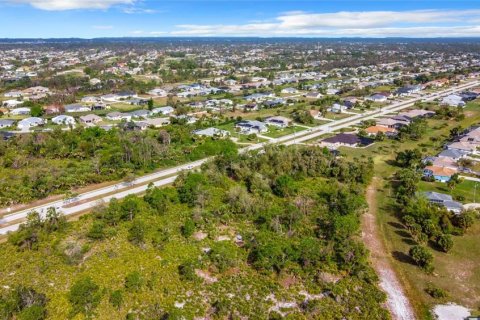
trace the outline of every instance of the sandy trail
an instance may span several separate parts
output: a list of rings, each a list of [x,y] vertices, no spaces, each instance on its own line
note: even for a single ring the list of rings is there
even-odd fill
[[[366,199],[369,206],[369,211],[362,216],[362,237],[366,246],[369,250],[371,254],[370,259],[374,268],[380,279],[380,286],[387,295],[387,307],[391,314],[393,320],[411,320],[416,318],[412,307],[404,292],[403,288],[398,278],[391,265],[389,255],[380,236],[376,222],[376,212],[377,208],[376,197],[376,189],[377,181],[375,178],[367,190]]]

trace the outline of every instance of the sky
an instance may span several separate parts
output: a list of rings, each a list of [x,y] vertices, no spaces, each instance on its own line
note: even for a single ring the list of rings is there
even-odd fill
[[[110,37],[195,37],[200,36],[271,37],[470,37],[480,37],[480,0],[471,1],[451,0],[360,0],[352,1],[342,0],[330,1],[318,0],[300,1],[278,0],[216,0],[212,1],[194,0],[0,0],[0,38],[63,38],[74,37],[87,38]]]

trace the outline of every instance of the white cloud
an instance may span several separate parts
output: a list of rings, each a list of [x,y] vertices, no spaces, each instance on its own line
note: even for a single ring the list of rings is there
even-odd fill
[[[123,12],[129,14],[149,14],[158,13],[159,11],[153,9],[149,9],[133,7],[123,8]]]
[[[383,11],[320,13],[290,12],[281,14],[273,21],[259,22],[235,25],[177,25],[175,30],[170,34],[180,36],[209,36],[220,35],[243,36],[320,36],[324,37],[347,36],[372,37],[396,36],[401,37],[446,37],[469,36],[480,36],[480,27],[478,23],[480,16],[480,10],[422,10],[418,11]]]
[[[137,0],[11,0],[12,2],[17,3],[29,4],[34,7],[39,9],[53,11],[69,10],[78,9],[107,9],[115,5],[133,5]]]

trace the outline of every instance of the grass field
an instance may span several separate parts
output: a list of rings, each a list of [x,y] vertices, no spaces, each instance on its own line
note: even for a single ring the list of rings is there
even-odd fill
[[[407,149],[420,148],[424,154],[435,155],[442,149],[442,143],[449,135],[449,130],[453,127],[460,125],[464,128],[480,123],[480,105],[470,103],[465,110],[466,118],[460,122],[433,119],[428,121],[429,128],[423,138],[419,141],[406,141],[402,143],[388,140],[376,143],[370,147],[363,149],[357,149],[341,148],[340,151],[348,158],[372,157],[374,161],[375,176],[379,177],[381,186],[377,193],[378,212],[377,221],[387,249],[390,253],[393,265],[417,313],[419,319],[430,319],[429,309],[434,305],[444,301],[432,299],[424,290],[430,285],[446,290],[450,296],[445,301],[451,301],[469,307],[476,313],[480,307],[480,267],[480,246],[477,241],[480,237],[480,221],[463,236],[454,236],[454,248],[447,254],[432,249],[435,271],[432,275],[428,275],[412,264],[407,252],[414,243],[396,215],[395,201],[389,178],[400,168],[394,166],[393,161],[397,152]],[[468,181],[463,181],[452,191],[443,183],[420,182],[419,190],[424,191],[428,190],[451,194],[455,197],[461,196],[465,197],[464,203],[474,202],[474,182]],[[475,199],[479,201],[480,195]]]

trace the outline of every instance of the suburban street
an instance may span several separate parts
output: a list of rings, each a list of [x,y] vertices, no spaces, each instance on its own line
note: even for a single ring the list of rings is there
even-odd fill
[[[209,160],[208,158],[142,176],[128,182],[121,182],[116,184],[80,194],[70,199],[53,201],[39,206],[14,212],[10,212],[8,208],[0,211],[5,213],[0,219],[0,235],[4,235],[11,231],[17,230],[19,226],[25,219],[30,211],[38,211],[43,217],[49,207],[53,207],[62,212],[64,215],[69,216],[85,212],[102,203],[107,203],[113,198],[123,198],[130,194],[142,194],[147,188],[149,183],[153,183],[156,186],[162,186],[172,183],[176,178],[179,172],[191,170],[199,168],[202,164]],[[432,94],[424,95],[403,101],[393,103],[380,109],[369,111],[362,114],[357,114],[347,118],[332,121],[328,123],[308,129],[304,131],[269,140],[269,141],[248,146],[239,150],[241,153],[260,149],[269,144],[280,144],[291,145],[307,141],[337,130],[358,124],[363,121],[379,117],[411,107],[416,101],[431,101],[444,96],[480,85],[479,81],[475,79],[466,83],[448,88]]]

